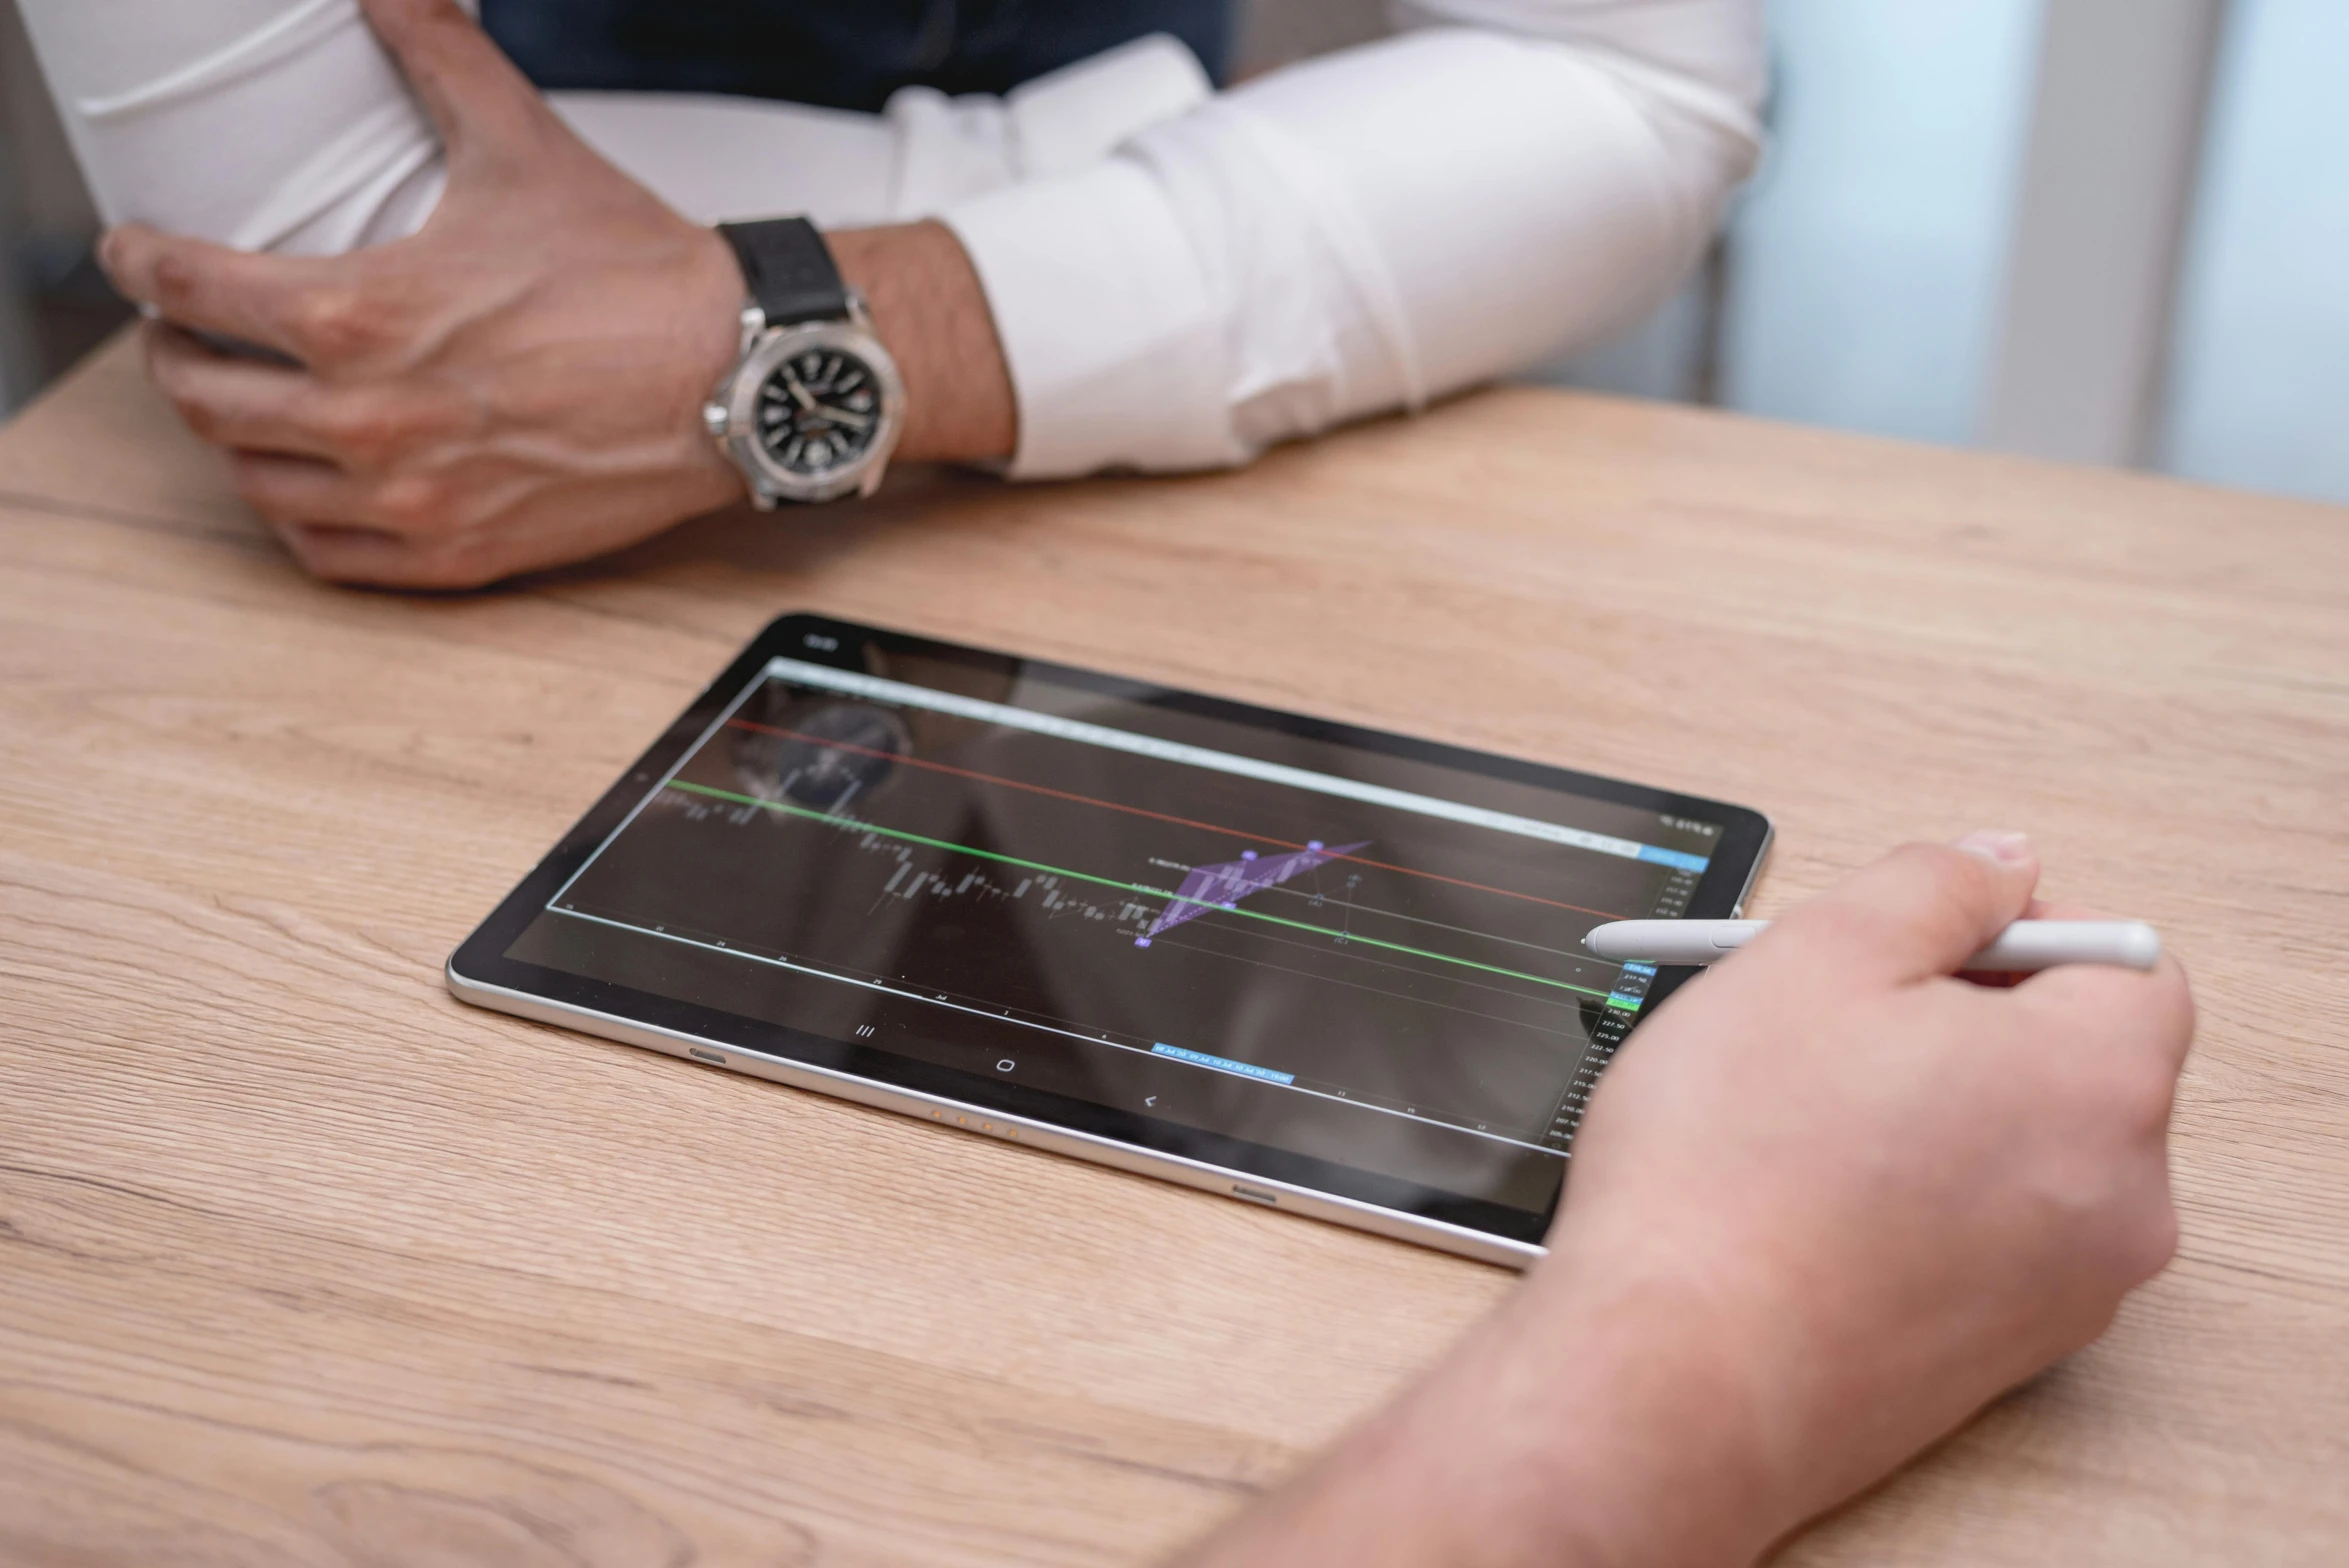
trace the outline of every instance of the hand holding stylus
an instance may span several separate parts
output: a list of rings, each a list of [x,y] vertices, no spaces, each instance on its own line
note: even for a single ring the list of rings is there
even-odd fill
[[[2020,834],[1980,832],[1951,847],[1909,845],[1772,923],[1743,959],[1658,1006],[1600,1081],[1579,1134],[1547,1257],[1484,1325],[1392,1407],[1186,1560],[1186,1568],[1257,1568],[1304,1561],[1354,1564],[1751,1563],[1800,1522],[1854,1494],[2016,1384],[2101,1333],[2124,1295],[2168,1263],[2178,1234],[2165,1157],[2171,1096],[2193,1031],[2193,1002],[2175,960],[2074,963],[1998,987],[1951,979],[2009,939],[2019,916],[2085,913],[2034,904],[2038,860]]]

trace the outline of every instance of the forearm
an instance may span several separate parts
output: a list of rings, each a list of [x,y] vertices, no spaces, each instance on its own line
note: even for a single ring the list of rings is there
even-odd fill
[[[1743,1564],[1786,1524],[1775,1519],[1752,1395],[1721,1312],[1673,1276],[1574,1278],[1572,1260],[1555,1257],[1491,1320],[1407,1394],[1264,1503],[1190,1551],[1180,1568],[1235,1568],[1329,1562],[1364,1568]]]

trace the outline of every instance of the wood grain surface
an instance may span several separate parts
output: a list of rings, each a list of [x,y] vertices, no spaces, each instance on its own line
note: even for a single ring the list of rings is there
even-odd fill
[[[705,520],[618,559],[478,597],[343,593],[300,578],[114,349],[0,435],[0,1562],[13,1564],[1089,1564],[1145,1561],[1234,1507],[1391,1392],[1511,1288],[1508,1273],[461,1007],[439,985],[443,956],[755,628],[782,609],[812,608],[1754,803],[1780,824],[1762,915],[1905,838],[2013,824],[2037,835],[2055,892],[2156,921],[2195,973],[2205,1019],[2176,1122],[2184,1250],[2106,1337],[1784,1551],[1796,1564],[2342,1564],[2349,1545],[2349,513],[1542,391],[1499,391],[1290,451],[1234,476],[1022,488],[917,474],[855,508]]]

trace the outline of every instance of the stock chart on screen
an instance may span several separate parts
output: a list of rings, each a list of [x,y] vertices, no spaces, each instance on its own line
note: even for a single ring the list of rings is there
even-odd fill
[[[721,995],[731,1011],[1248,1139],[1474,1188],[1479,1168],[1566,1155],[1596,1077],[1645,1006],[1654,970],[1595,958],[1580,939],[1598,921],[1684,913],[1720,828],[1399,757],[1384,757],[1040,679],[907,669],[875,674],[778,657],[752,680],[545,906],[514,955],[668,995]]]

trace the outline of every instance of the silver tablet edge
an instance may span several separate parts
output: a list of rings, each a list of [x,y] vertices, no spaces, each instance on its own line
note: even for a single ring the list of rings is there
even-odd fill
[[[725,1044],[471,979],[458,972],[453,956],[443,970],[449,992],[463,1002],[911,1117],[927,1125],[947,1127],[1072,1157],[1264,1207],[1273,1208],[1488,1263],[1524,1270],[1547,1249],[1225,1168],[888,1085],[828,1069],[747,1052]]]

